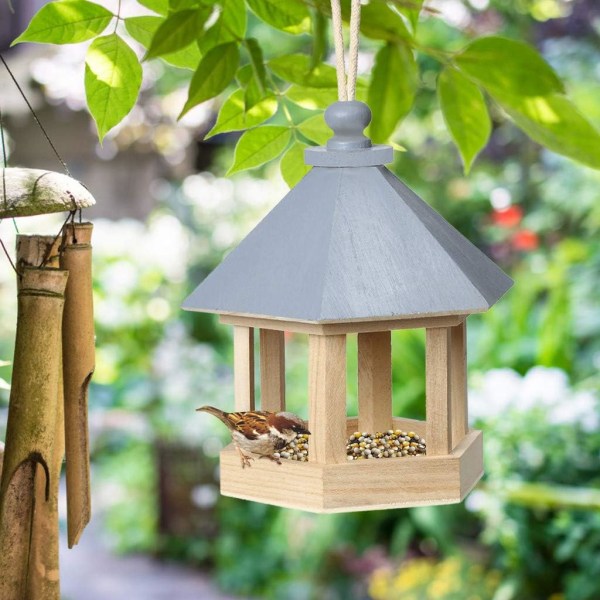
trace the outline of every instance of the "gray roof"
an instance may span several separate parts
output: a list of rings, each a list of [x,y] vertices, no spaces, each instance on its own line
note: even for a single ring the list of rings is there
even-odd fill
[[[487,310],[511,287],[512,281],[487,257],[383,166],[322,167],[316,165],[199,286],[184,302],[183,309],[226,314],[237,314],[313,322],[386,319],[417,316],[474,313]]]
[[[368,106],[358,101],[336,102],[325,111],[325,120],[334,132],[326,147],[306,149],[306,162],[314,167],[200,285],[184,302],[183,309],[321,323],[340,321],[387,319],[473,313],[487,310],[510,288],[512,282],[498,267],[382,165],[392,160],[392,149],[387,146],[373,146],[363,132],[372,118]]]

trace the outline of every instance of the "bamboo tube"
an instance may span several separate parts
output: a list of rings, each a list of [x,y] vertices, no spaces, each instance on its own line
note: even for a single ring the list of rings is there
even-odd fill
[[[49,471],[56,434],[56,403],[58,395],[62,320],[64,296],[68,273],[62,270],[26,268],[22,271],[19,293],[17,328],[3,470],[0,488],[0,599],[29,600],[27,582],[34,503],[35,472],[38,464],[43,468],[44,500],[48,501],[50,493],[50,475]]]
[[[69,271],[69,280],[65,296],[65,306],[63,320],[63,358],[67,492],[68,544],[70,548],[77,543],[91,516],[88,415],[88,386],[95,367],[94,328],[93,320],[91,235],[93,226],[89,223],[67,225],[60,267]]]
[[[50,476],[48,501],[45,497],[45,479],[42,466],[36,465],[34,484],[35,493],[32,520],[28,576],[27,583],[27,598],[33,600],[60,600],[59,555],[59,527],[58,502],[60,478],[64,456],[64,409],[62,367],[62,348],[58,370],[59,376],[55,406],[56,418],[54,443],[49,459],[48,468]],[[32,235],[18,235],[17,240],[17,265],[19,271],[28,266],[39,267],[44,264],[52,268],[59,267],[59,251],[61,242],[60,237]]]

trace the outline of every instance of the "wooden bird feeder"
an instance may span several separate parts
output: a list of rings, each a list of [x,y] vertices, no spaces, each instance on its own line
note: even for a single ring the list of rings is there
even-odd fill
[[[488,310],[513,284],[498,267],[382,165],[393,161],[393,151],[389,146],[373,145],[362,133],[371,120],[370,110],[362,102],[336,102],[326,112],[326,121],[335,133],[326,146],[306,150],[306,163],[314,167],[201,284],[184,303],[183,309],[220,314],[221,322],[234,327],[235,410],[254,410],[254,331],[259,329],[261,410],[285,410],[284,331],[309,334],[308,406],[310,437],[308,462],[283,460],[281,465],[268,461],[255,461],[250,469],[242,469],[238,454],[232,444],[221,452],[221,491],[224,495],[315,512],[339,512],[461,502],[483,474],[482,432],[468,429],[465,332],[467,315]],[[391,370],[391,330],[426,329],[426,420],[422,422],[392,416]],[[391,429],[411,430],[426,438],[427,450],[425,456],[347,461],[346,442],[353,431],[377,432]],[[346,341],[348,334],[358,334],[358,419],[346,417]]]

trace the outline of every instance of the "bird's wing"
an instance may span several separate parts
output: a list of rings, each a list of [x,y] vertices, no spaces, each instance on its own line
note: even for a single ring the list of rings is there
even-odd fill
[[[241,433],[248,439],[256,439],[261,435],[268,434],[270,430],[268,422],[268,414],[263,412],[254,411],[242,413],[236,412],[228,414],[227,418],[235,430]]]

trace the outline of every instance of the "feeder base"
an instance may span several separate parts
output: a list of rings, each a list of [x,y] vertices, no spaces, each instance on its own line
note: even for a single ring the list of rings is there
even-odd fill
[[[220,453],[221,493],[226,496],[318,513],[329,513],[402,508],[425,505],[449,504],[461,502],[483,475],[483,455],[482,432],[472,429],[451,454],[443,456],[424,456],[350,461],[338,464],[321,464],[283,460],[281,466],[268,460],[256,459],[250,468],[242,469],[238,452],[232,443]],[[411,428],[418,433],[424,428],[424,423],[405,419],[394,419],[394,426],[403,429]],[[349,420],[349,429],[356,425],[356,420]]]

